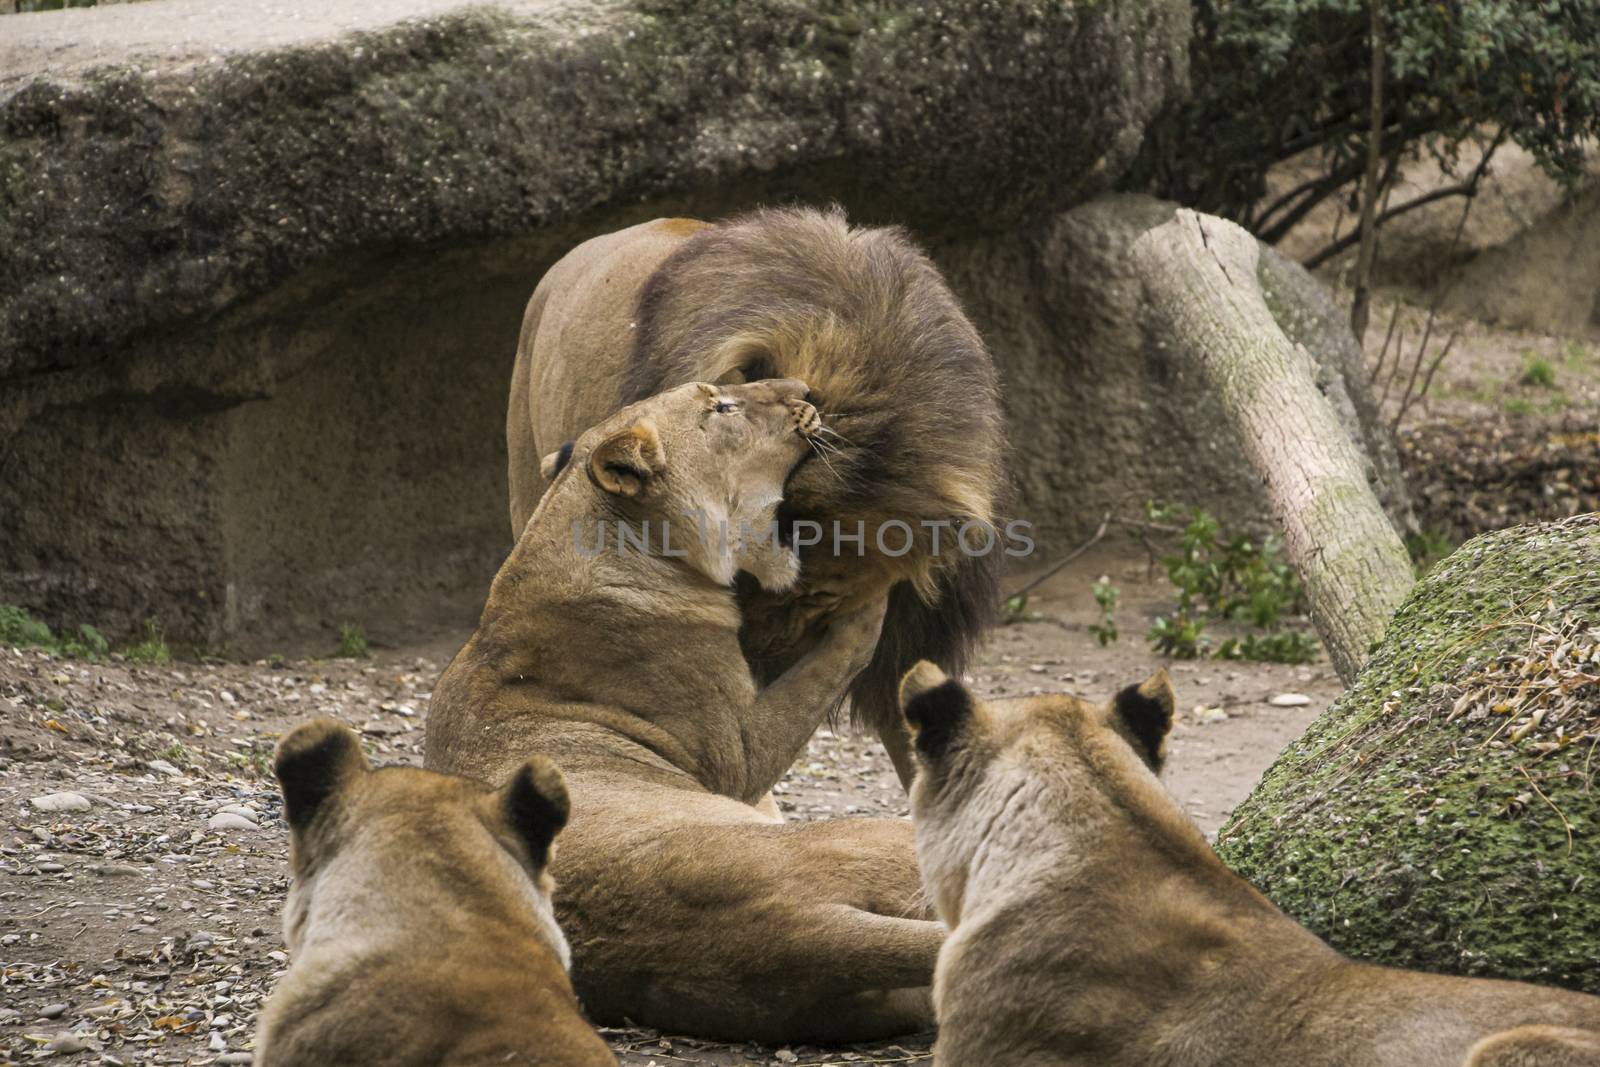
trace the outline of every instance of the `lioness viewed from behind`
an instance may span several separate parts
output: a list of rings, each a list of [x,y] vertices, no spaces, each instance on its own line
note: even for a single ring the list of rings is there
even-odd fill
[[[920,766],[911,800],[923,882],[951,933],[939,957],[935,994],[940,1030],[934,1061],[943,1067],[1040,1067],[1073,1063],[1101,1067],[1280,1065],[1288,1067],[1597,1067],[1600,1063],[1600,998],[1512,982],[1437,976],[1358,963],[1338,954],[1225,867],[1157,779],[1175,703],[1164,672],[1099,707],[1063,694],[983,702],[927,662],[907,673],[901,695]]]
[[[853,819],[786,825],[753,807],[785,772],[872,654],[883,613],[882,599],[833,617],[820,641],[767,686],[758,686],[741,652],[734,574],[742,571],[774,591],[793,585],[799,564],[794,548],[759,536],[777,511],[784,483],[820,429],[804,384],[780,380],[719,387],[695,382],[631,405],[577,438],[531,519],[491,587],[479,627],[436,684],[426,724],[426,766],[495,781],[534,751],[558,760],[573,793],[574,815],[553,868],[562,885],[556,908],[573,949],[573,982],[592,1017],[729,1040],[870,1040],[931,1025],[929,986],[942,931],[922,906],[909,823],[896,819]]]
[[[548,861],[555,837],[567,820],[569,802],[561,774],[548,760],[537,756],[517,767],[498,791],[462,778],[410,768],[371,769],[353,732],[330,719],[297,727],[280,742],[274,763],[291,832],[292,886],[285,912],[285,935],[295,960],[266,1006],[259,1028],[255,1061],[258,1067],[418,1067],[517,1064],[533,1067],[614,1067],[616,1060],[581,1014],[566,971],[568,948],[553,916]]]
[[[714,224],[688,219],[660,219],[594,238],[570,251],[544,275],[528,304],[517,349],[507,417],[511,522],[519,537],[548,483],[540,460],[622,406],[691,381],[733,382],[782,377],[803,379],[828,424],[826,452],[795,470],[786,491],[785,518],[818,522],[823,540],[804,549],[802,580],[787,589],[741,588],[742,643],[760,681],[772,681],[816,640],[832,616],[891,596],[874,659],[851,690],[854,713],[880,734],[905,785],[913,770],[895,696],[901,673],[924,657],[957,671],[993,617],[1003,550],[989,541],[1003,494],[1003,426],[996,373],[985,345],[933,263],[899,229],[854,227],[836,210],[759,210]],[[833,545],[834,523],[844,536],[863,540]]]

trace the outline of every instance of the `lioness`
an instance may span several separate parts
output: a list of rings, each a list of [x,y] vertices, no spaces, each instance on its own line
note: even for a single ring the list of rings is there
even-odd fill
[[[297,727],[279,743],[274,765],[283,792],[294,877],[285,912],[285,935],[295,961],[271,997],[260,1022],[255,1063],[260,1067],[523,1064],[539,1067],[614,1067],[617,1061],[582,1016],[566,972],[568,946],[554,919],[547,865],[555,836],[566,822],[570,803],[560,772],[542,756],[518,765],[498,791],[465,779],[408,768],[371,769],[353,732],[329,719]]]
[[[568,253],[542,278],[527,307],[517,351],[507,419],[512,536],[520,536],[547,484],[540,460],[622,406],[689,381],[733,382],[776,377],[803,378],[830,425],[819,455],[801,466],[787,484],[785,518],[818,523],[795,533],[804,546],[801,581],[779,592],[748,585],[740,590],[744,650],[763,683],[784,672],[836,612],[853,610],[893,590],[875,658],[851,691],[854,712],[877,731],[907,786],[913,769],[895,697],[900,674],[920,657],[959,671],[998,603],[997,573],[1007,545],[1021,551],[1023,542],[989,538],[1002,485],[1002,421],[995,370],[983,343],[932,263],[897,229],[852,229],[838,210],[761,210],[714,225],[683,218],[657,220],[589,240]]]
[[[573,949],[573,984],[593,1017],[729,1039],[866,1040],[931,1026],[929,986],[942,930],[921,905],[910,824],[898,819],[859,819],[785,825],[750,806],[770,790],[871,655],[882,617],[882,601],[835,616],[820,641],[771,684],[759,689],[740,651],[733,574],[741,570],[775,591],[793,584],[799,563],[793,547],[756,536],[774,516],[785,480],[819,429],[819,417],[798,382],[775,381],[718,387],[691,383],[630,406],[579,437],[493,584],[479,627],[435,687],[426,727],[426,766],[497,781],[530,752],[546,752],[562,765],[574,797],[574,814],[554,870],[563,887],[556,907]],[[633,531],[624,548],[615,538],[618,523]]]
[[[1436,976],[1357,963],[1334,951],[1224,866],[1157,780],[1175,697],[1164,673],[1120,693],[1104,708],[1062,694],[982,703],[930,663],[909,671],[901,691],[920,766],[911,799],[924,884],[951,933],[940,955],[934,994],[941,1028],[934,1063],[951,1067],[1058,1065],[1217,1067],[1250,1064],[1307,1067],[1600,1066],[1600,998],[1511,982]]]

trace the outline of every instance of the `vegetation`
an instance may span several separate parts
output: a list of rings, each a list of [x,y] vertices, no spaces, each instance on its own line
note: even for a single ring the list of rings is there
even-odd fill
[[[1600,585],[1592,580],[1600,560],[1600,516],[1584,515],[1558,522],[1498,531],[1471,540],[1419,582],[1354,684],[1285,751],[1219,834],[1218,854],[1283,908],[1342,951],[1376,963],[1538,981],[1600,993],[1594,946],[1600,943],[1600,910],[1593,907],[1593,887],[1600,876],[1600,788]]]
[[[1281,540],[1270,536],[1258,543],[1243,535],[1226,536],[1217,520],[1205,510],[1151,503],[1148,508],[1152,523],[1181,526],[1179,552],[1162,560],[1170,580],[1178,590],[1178,605],[1171,616],[1158,616],[1146,637],[1157,652],[1182,659],[1198,658],[1211,652],[1207,626],[1220,620],[1246,625],[1256,632],[1226,640],[1215,652],[1221,658],[1293,663],[1309,662],[1317,652],[1316,640],[1304,632],[1283,627],[1284,616],[1302,614],[1307,610],[1304,592],[1292,568],[1283,560]]]
[[[142,640],[128,646],[121,651],[123,655],[129,662],[151,665],[165,665],[171,663],[172,656],[166,643],[163,630],[155,620],[147,620],[144,627],[145,635]]]
[[[1527,352],[1524,356],[1523,370],[1520,379],[1522,385],[1552,390],[1556,385],[1554,369],[1549,361],[1535,356]]]
[[[1583,142],[1600,132],[1600,30],[1600,6],[1586,0],[1507,3],[1502,0],[1386,0],[1376,13],[1361,0],[1196,0],[1190,100],[1155,124],[1138,173],[1163,196],[1239,222],[1266,241],[1276,241],[1315,207],[1362,179],[1367,169],[1373,96],[1380,100],[1377,144],[1382,158],[1372,201],[1380,204],[1376,225],[1440,198],[1475,195],[1486,165],[1461,175],[1462,148],[1475,141],[1488,157],[1507,139],[1524,147],[1551,175],[1573,182],[1582,175]],[[1430,152],[1459,182],[1398,204],[1387,203],[1401,159]],[[1310,152],[1320,165],[1306,180],[1269,203],[1265,176],[1274,165]],[[1373,26],[1380,30],[1379,78],[1372,77]]]
[[[1108,576],[1103,576],[1092,585],[1092,593],[1101,613],[1100,621],[1089,625],[1088,630],[1096,639],[1099,645],[1104,647],[1118,640],[1119,634],[1114,617],[1114,611],[1119,598],[1119,591],[1110,581]]]
[[[361,624],[348,622],[341,625],[339,646],[335,656],[339,658],[362,659],[368,657],[370,653],[368,641]]]
[[[85,624],[56,636],[46,624],[34,619],[22,608],[12,605],[0,605],[0,644],[22,647],[39,647],[57,655],[93,661],[101,660],[109,654],[109,643],[95,627]]]
[[[1406,545],[1419,579],[1428,574],[1437,563],[1454,551],[1456,545],[1448,533],[1432,528],[1426,528],[1406,536]]]

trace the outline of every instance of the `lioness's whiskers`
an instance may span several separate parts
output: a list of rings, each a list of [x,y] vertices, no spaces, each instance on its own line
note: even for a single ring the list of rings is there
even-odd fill
[[[835,478],[840,479],[837,471],[828,460],[826,455],[822,449],[818,446],[818,442],[813,438],[807,438],[807,443],[811,445],[817,456]]]
[[[852,443],[849,439],[832,428],[824,424],[817,427],[817,432],[829,434],[834,438],[846,445],[851,445]]]

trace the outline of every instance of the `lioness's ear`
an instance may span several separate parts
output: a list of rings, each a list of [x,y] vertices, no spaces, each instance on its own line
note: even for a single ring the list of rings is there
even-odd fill
[[[568,821],[570,810],[569,796],[563,775],[553,762],[542,756],[534,756],[518,769],[501,792],[501,807],[510,826],[527,844],[535,866],[541,870],[549,863],[551,843]]]
[[[310,823],[331,797],[369,770],[369,765],[356,736],[350,729],[330,719],[321,719],[298,727],[280,740],[274,758],[274,770],[284,796],[286,819],[292,829],[301,830]]]
[[[588,468],[591,479],[607,493],[635,498],[645,492],[652,479],[659,477],[665,470],[665,454],[654,424],[650,419],[643,419],[631,426],[616,432],[596,446],[589,457]]]
[[[574,442],[568,441],[555,451],[550,453],[543,458],[540,465],[541,474],[547,482],[552,480],[568,465],[574,446]]]
[[[903,711],[912,729],[917,753],[926,760],[936,760],[944,754],[965,727],[974,710],[974,701],[967,689],[958,681],[949,678],[932,662],[922,661],[911,668],[903,678],[900,693]]]
[[[1159,774],[1165,759],[1165,742],[1172,725],[1176,701],[1175,693],[1165,668],[1158,671],[1139,685],[1126,687],[1113,700],[1114,725],[1151,769]]]

